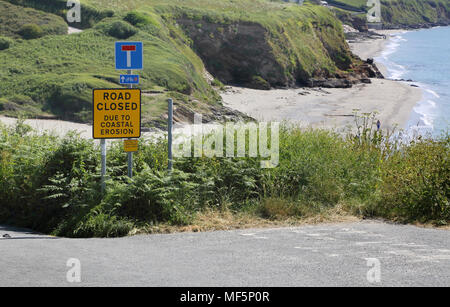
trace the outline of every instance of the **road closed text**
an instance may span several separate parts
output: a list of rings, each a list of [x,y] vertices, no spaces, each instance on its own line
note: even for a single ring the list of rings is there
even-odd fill
[[[94,89],[93,108],[93,137],[97,139],[106,138],[112,139],[115,138],[140,138],[141,110],[141,93],[139,89]]]

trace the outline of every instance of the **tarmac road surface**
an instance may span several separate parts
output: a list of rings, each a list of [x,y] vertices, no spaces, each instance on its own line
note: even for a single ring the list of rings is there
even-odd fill
[[[110,239],[71,239],[50,237],[25,230],[0,226],[0,286],[446,286],[450,286],[450,231],[403,225],[388,224],[375,221],[364,221],[355,223],[327,224],[288,228],[235,230],[199,233],[183,233],[163,235],[147,235]],[[11,238],[2,238],[7,233]],[[75,277],[80,277],[79,283]]]

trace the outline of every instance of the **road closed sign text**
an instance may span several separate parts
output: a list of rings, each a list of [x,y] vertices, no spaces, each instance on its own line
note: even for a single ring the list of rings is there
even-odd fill
[[[93,139],[100,139],[129,138],[139,138],[141,133],[140,129],[141,121],[141,93],[140,89],[94,89],[93,94]]]

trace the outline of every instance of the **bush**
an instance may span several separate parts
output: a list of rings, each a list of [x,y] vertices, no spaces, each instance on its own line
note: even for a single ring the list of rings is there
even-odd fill
[[[147,16],[141,13],[134,11],[128,13],[127,14],[124,18],[124,20],[128,22],[134,26],[141,27],[152,23],[152,19]]]
[[[174,172],[171,177],[159,172],[154,172],[148,168],[146,168],[127,183],[119,182],[112,185],[105,198],[104,203],[108,208],[114,209],[117,214],[132,219],[152,223],[167,222],[178,225],[183,225],[189,222],[189,211],[196,207],[196,197],[194,192],[196,187],[195,183],[189,183],[189,175],[182,172]]]
[[[406,221],[418,221],[422,222],[433,221],[439,224],[446,224],[450,219],[450,137],[437,140],[420,140],[402,148],[402,151],[397,152],[388,159],[382,168],[381,184],[379,188],[380,196],[375,210],[377,214],[393,219],[398,219]]]
[[[0,37],[0,51],[8,49],[12,43],[12,40],[8,38],[2,37]]]
[[[303,130],[285,127],[280,130],[280,145],[279,166],[273,169],[261,169],[259,158],[209,158],[205,157],[176,159],[172,173],[167,173],[167,141],[141,142],[139,151],[134,157],[135,176],[130,180],[126,175],[126,156],[121,148],[121,142],[114,143],[108,150],[108,179],[105,194],[100,191],[99,149],[91,140],[84,140],[73,134],[60,138],[47,135],[36,135],[21,119],[15,127],[7,128],[0,125],[0,223],[7,223],[61,236],[80,237],[99,236],[103,237],[128,235],[133,228],[156,224],[185,225],[191,223],[196,213],[206,210],[230,210],[236,212],[250,211],[264,218],[281,219],[314,215],[343,204],[367,216],[378,216],[395,220],[429,222],[446,225],[450,220],[450,167],[449,162],[450,136],[435,140],[419,139],[403,145],[392,143],[392,136],[383,136],[364,125],[358,136],[352,135],[346,138],[332,132],[320,130]]]
[[[95,210],[93,214],[88,215],[86,219],[78,223],[73,231],[67,232],[65,236],[82,238],[99,237],[120,237],[128,235],[133,228],[135,227],[134,223],[123,218],[117,216],[106,214],[101,212],[97,213]]]
[[[127,39],[137,33],[136,29],[130,25],[122,21],[116,21],[108,25],[106,32],[109,35],[119,39]]]
[[[271,87],[269,83],[261,77],[259,76],[255,76],[251,78],[253,79],[246,85],[251,88],[265,90],[270,90]]]
[[[41,27],[35,24],[27,24],[22,26],[18,33],[25,39],[36,39],[42,37],[44,34],[44,32]]]

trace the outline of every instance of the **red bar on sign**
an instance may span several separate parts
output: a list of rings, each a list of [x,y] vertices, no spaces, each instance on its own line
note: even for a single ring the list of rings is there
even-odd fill
[[[122,51],[136,51],[136,46],[134,45],[123,45],[121,48]]]

